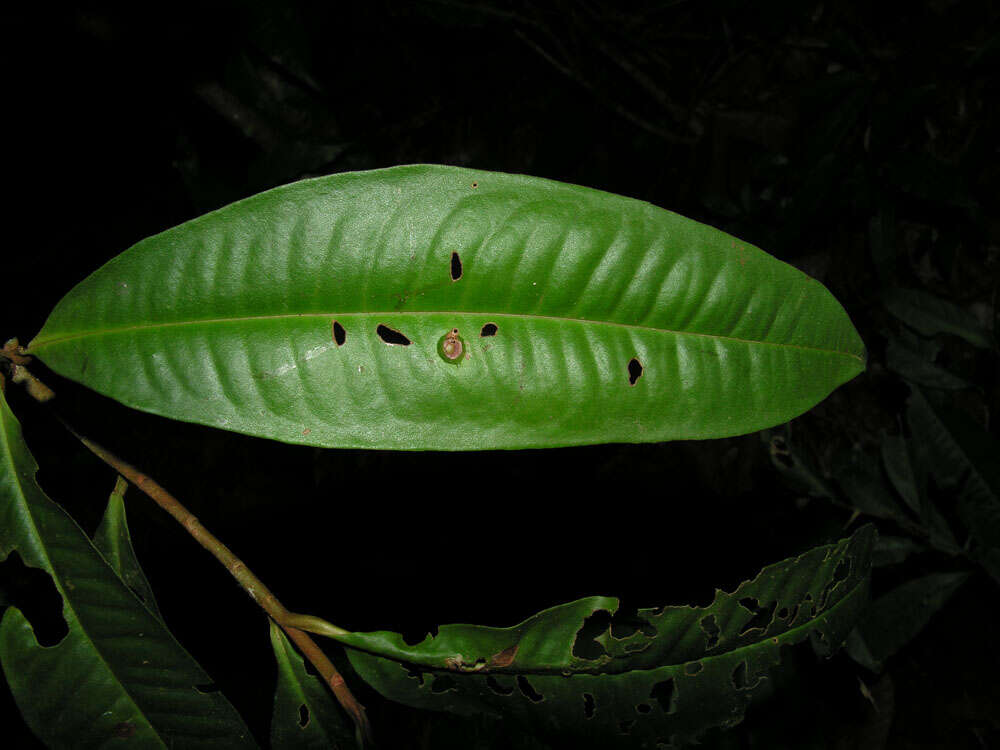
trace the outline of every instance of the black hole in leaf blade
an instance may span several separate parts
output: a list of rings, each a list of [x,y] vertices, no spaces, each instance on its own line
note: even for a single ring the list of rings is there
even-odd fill
[[[733,684],[736,689],[745,689],[747,685],[747,670],[746,661],[741,661],[734,670],[732,674],[732,680]]]
[[[409,678],[416,680],[418,685],[422,687],[424,684],[424,680],[423,673],[418,669],[410,669],[404,665],[402,665],[404,670]]]
[[[584,700],[584,710],[585,718],[589,719],[593,717],[595,712],[595,704],[594,695],[585,692],[583,696]]]
[[[457,252],[453,252],[451,255],[450,271],[452,280],[455,281],[459,280],[462,276],[463,272],[461,260]]]
[[[622,605],[611,619],[610,626],[610,633],[613,638],[620,640],[626,639],[640,631],[648,638],[656,637],[657,632],[654,626],[644,617],[639,616],[637,607]]]
[[[638,713],[645,714],[649,713],[651,710],[651,706],[645,703],[640,703],[635,706],[635,708]]]
[[[664,681],[656,683],[653,687],[650,693],[650,698],[655,699],[664,713],[672,713],[675,688],[673,677]]]
[[[637,358],[633,358],[628,362],[629,384],[634,386],[643,373],[643,367]]]
[[[513,693],[514,689],[513,687],[506,688],[501,685],[500,684],[493,675],[488,675],[485,681],[490,690],[499,695],[509,695]]]
[[[412,343],[405,335],[400,332],[390,328],[382,324],[379,324],[376,331],[378,336],[387,344],[392,345],[408,346]]]
[[[298,712],[299,716],[298,721],[299,727],[303,729],[307,727],[310,719],[310,715],[308,706],[304,704],[300,704]]]
[[[332,329],[334,340],[338,347],[343,346],[346,340],[346,331],[342,325],[338,321],[334,321],[332,325]]]
[[[490,337],[496,335],[498,328],[497,324],[491,323],[487,323],[482,327],[481,332],[481,337]]]
[[[777,607],[777,602],[773,602],[769,607],[761,607],[756,599],[747,597],[740,600],[739,604],[753,614],[752,618],[743,626],[738,635],[744,635],[754,629],[760,629],[765,632],[774,618],[774,614]]]
[[[434,681],[431,686],[431,693],[442,693],[449,690],[453,690],[457,688],[457,683],[452,677],[445,675],[440,675],[435,677]]]
[[[533,702],[539,702],[543,700],[544,696],[535,690],[524,675],[517,675],[517,684],[522,694],[528,698]]]
[[[706,636],[706,651],[711,649],[718,644],[720,637],[720,629],[716,621],[714,613],[703,617],[700,621],[700,625]]]
[[[571,653],[580,659],[594,660],[607,655],[607,651],[595,638],[607,631],[611,623],[611,614],[605,610],[598,610],[585,619],[575,638]]]
[[[5,604],[17,607],[32,626],[37,642],[44,647],[55,646],[67,636],[69,629],[63,615],[63,600],[50,575],[45,571],[25,565],[17,550],[11,552],[6,561],[0,563],[0,594],[5,594]]]
[[[402,639],[407,646],[415,646],[427,639],[432,634],[425,628],[416,628],[414,629],[406,628],[401,630]]]

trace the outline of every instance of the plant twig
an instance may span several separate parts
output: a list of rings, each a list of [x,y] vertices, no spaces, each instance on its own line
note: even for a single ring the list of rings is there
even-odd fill
[[[288,635],[317,670],[367,741],[371,741],[371,731],[364,708],[354,697],[339,672],[328,658],[305,631],[335,637],[349,632],[315,616],[292,613],[283,606],[274,595],[230,549],[206,529],[203,524],[172,495],[157,482],[98,444],[76,432],[72,427],[66,424],[67,429],[78,438],[83,445],[149,497],[178,521],[194,539],[219,560],[250,596]]]
[[[216,557],[257,604],[281,627],[323,678],[340,704],[352,719],[359,734],[368,742],[372,742],[371,728],[364,708],[353,695],[339,672],[326,655],[305,631],[335,637],[349,632],[315,616],[293,613],[286,609],[271,592],[228,547],[205,528],[203,524],[170,493],[153,479],[93,441],[80,434],[62,418],[57,416],[66,428],[88,449],[175,518],[197,542]],[[46,401],[55,396],[53,392],[27,371],[26,362],[14,358],[29,359],[22,356],[16,341],[12,340],[0,355],[12,362],[14,371],[13,381],[26,383],[29,394],[40,401]]]

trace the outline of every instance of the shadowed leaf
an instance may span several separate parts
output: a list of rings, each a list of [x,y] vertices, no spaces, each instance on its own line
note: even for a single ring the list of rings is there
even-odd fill
[[[906,324],[923,335],[934,335],[940,333],[946,333],[959,336],[975,346],[982,348],[991,348],[990,334],[984,330],[973,315],[955,304],[924,291],[896,287],[886,293],[884,303],[889,312]]]
[[[972,554],[996,580],[1000,582],[1000,460],[1000,446],[992,436],[963,413],[931,401],[918,389],[914,388],[908,405],[907,420],[916,439],[920,441],[929,469],[943,490],[950,492],[955,497],[959,517],[971,533],[977,545]]]
[[[860,626],[860,632],[863,637],[873,664],[879,665],[902,648],[921,632],[936,612],[941,608],[968,577],[969,572],[933,574],[907,582],[874,601]]]
[[[842,644],[867,602],[874,529],[868,525],[847,539],[771,565],[730,593],[719,591],[709,607],[674,606],[640,610],[630,617],[619,613],[618,599],[593,596],[546,610],[509,629],[449,624],[417,645],[407,645],[400,634],[388,632],[356,633],[340,637],[358,674],[386,697],[420,708],[511,717],[540,735],[606,748],[618,744],[653,748],[658,743],[686,744],[710,728],[738,724],[749,702],[781,658],[781,649],[808,639],[825,656]]]
[[[68,634],[56,645],[44,648],[37,642],[33,627],[18,608],[8,608],[0,622],[0,664],[22,715],[35,734],[51,748],[105,748],[121,743],[136,747],[255,747],[248,730],[221,692],[202,693],[195,686],[210,683],[210,678],[179,645],[159,620],[133,593],[67,513],[45,496],[34,480],[37,467],[22,438],[19,424],[0,394],[0,562],[16,550],[26,565],[46,571],[62,598]]]

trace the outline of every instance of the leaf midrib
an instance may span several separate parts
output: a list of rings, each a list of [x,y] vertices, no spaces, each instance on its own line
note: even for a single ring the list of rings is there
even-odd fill
[[[95,640],[81,620],[77,607],[67,593],[61,581],[57,575],[46,544],[40,532],[34,515],[31,511],[26,492],[12,452],[7,412],[7,408],[0,408],[0,428],[3,432],[4,453],[13,474],[27,519],[39,543],[40,550],[48,566],[48,572],[54,584],[58,589],[64,604],[72,613],[81,633],[97,657],[109,672],[116,684],[164,748],[168,746],[158,727],[156,727],[109,662]]]
[[[145,331],[194,325],[210,325],[258,321],[272,321],[305,318],[340,318],[370,316],[424,316],[429,315],[482,316],[488,318],[549,321],[584,325],[605,326],[670,335],[696,337],[741,344],[768,346],[851,357],[864,364],[863,356],[846,351],[779,342],[775,342],[716,334],[677,330],[620,322],[524,313],[494,312],[474,310],[470,311],[458,311],[440,310],[404,311],[391,310],[385,311],[283,313],[267,315],[257,315],[172,321],[77,332],[40,341],[36,338],[29,345],[27,353],[35,353],[45,347],[83,338],[120,334],[135,331]]]
[[[760,646],[773,638],[786,641],[790,635],[799,633],[804,630],[814,629],[862,591],[867,580],[863,577],[834,604],[805,622],[774,636],[767,636],[753,642],[711,655],[707,655],[690,661],[705,662],[731,656]],[[501,675],[546,675],[559,674],[569,678],[580,676],[601,677],[614,677],[635,672],[651,672],[663,669],[682,669],[688,662],[631,668],[621,672],[601,671],[599,667],[592,670],[577,669],[568,674],[564,672],[565,667],[550,668],[498,669],[486,673]],[[428,671],[461,676],[465,674],[478,674],[474,672],[463,673],[436,666],[425,665],[419,662],[406,660],[398,655],[369,649],[345,639],[334,636],[344,647],[401,664],[415,664]]]

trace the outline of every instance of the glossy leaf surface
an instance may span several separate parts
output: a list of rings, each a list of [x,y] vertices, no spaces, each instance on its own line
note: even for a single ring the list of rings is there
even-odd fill
[[[271,729],[271,750],[282,750],[294,748],[312,748],[327,750],[352,750],[356,745],[353,725],[350,719],[337,703],[333,695],[318,677],[307,672],[303,658],[293,647],[279,626],[269,620],[271,642],[277,663],[277,683]]]
[[[71,291],[57,306],[29,349],[56,371],[134,407],[166,416],[296,443],[348,447],[465,450],[718,437],[762,429],[800,414],[864,369],[864,347],[842,307],[822,285],[788,265],[729,235],[640,201],[536,178],[436,166],[409,166],[302,181],[257,195],[145,240],[105,265]]]
[[[98,748],[124,746],[161,748],[255,747],[248,730],[222,693],[199,691],[212,680],[174,639],[157,616],[142,603],[64,510],[45,496],[34,480],[37,467],[22,438],[19,424],[0,396],[0,562],[16,551],[27,565],[48,572],[63,602],[62,612],[69,633],[54,646],[39,645],[32,626],[18,608],[8,608],[0,622],[0,664],[23,717],[36,735],[52,748]]]
[[[386,697],[420,708],[513,717],[541,735],[598,746],[656,747],[658,743],[685,744],[710,728],[738,723],[757,688],[781,659],[780,648],[809,639],[825,655],[841,645],[855,624],[867,600],[874,529],[868,525],[846,539],[770,566],[731,593],[719,591],[709,607],[673,606],[618,615],[618,599],[594,596],[545,610],[511,629],[449,624],[417,645],[409,646],[397,632],[356,633],[340,637],[358,674]]]
[[[128,485],[122,477],[118,477],[104,514],[94,537],[94,545],[105,559],[131,590],[153,614],[162,619],[153,591],[135,555],[127,522],[124,500],[124,495]]]

